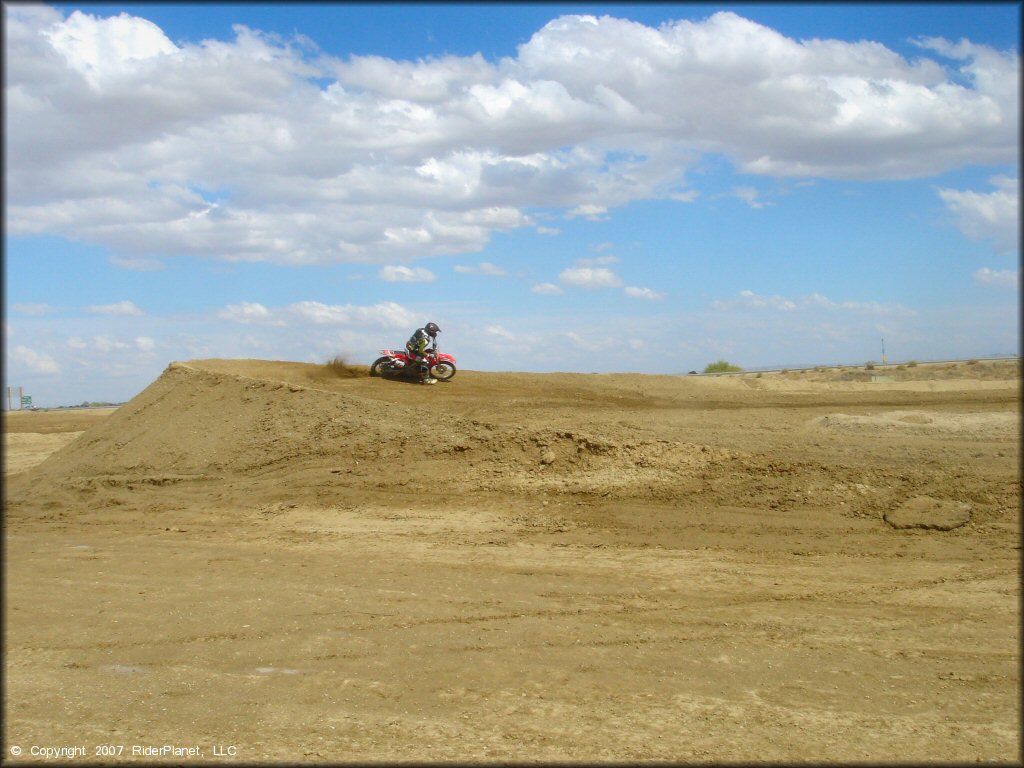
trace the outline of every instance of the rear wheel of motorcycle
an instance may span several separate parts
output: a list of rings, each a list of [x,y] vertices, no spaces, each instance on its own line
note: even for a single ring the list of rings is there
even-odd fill
[[[456,366],[452,363],[443,361],[437,363],[430,371],[432,377],[441,381],[446,381],[451,379],[456,373]]]
[[[369,376],[381,376],[390,366],[388,365],[389,361],[389,357],[383,356],[374,361],[370,367]]]

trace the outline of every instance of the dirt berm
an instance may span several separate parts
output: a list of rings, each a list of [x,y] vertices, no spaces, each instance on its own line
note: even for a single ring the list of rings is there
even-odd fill
[[[1019,760],[1019,363],[1015,361],[715,377],[472,372],[432,387],[368,377],[365,370],[257,360],[202,360],[173,364],[132,402],[80,424],[57,412],[6,414],[7,738],[14,744],[197,744],[210,759],[214,745],[232,744],[238,760],[583,760]]]

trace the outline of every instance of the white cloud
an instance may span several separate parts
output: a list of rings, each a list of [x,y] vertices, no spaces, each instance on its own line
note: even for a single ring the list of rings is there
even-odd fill
[[[57,309],[47,304],[43,303],[32,304],[30,303],[13,304],[10,309],[20,314],[34,316],[41,316],[55,313]]]
[[[485,326],[484,333],[491,337],[506,342],[510,342],[516,340],[517,336],[500,325]]]
[[[242,302],[237,304],[228,305],[216,314],[219,319],[248,324],[284,325],[283,321],[272,317],[270,310],[261,304],[250,302]]]
[[[523,370],[521,361],[517,362],[513,356],[520,356],[525,354],[536,355],[538,349],[546,349],[547,340],[545,335],[517,330],[513,331],[500,324],[491,324],[484,326],[483,334],[478,334],[478,340],[488,352],[492,359],[498,363],[500,369],[509,370]]]
[[[702,153],[723,154],[748,174],[868,180],[930,176],[968,164],[1016,164],[1018,157],[1020,57],[965,42],[921,41],[921,56],[909,61],[878,43],[792,39],[726,10],[699,21],[669,21],[657,28],[608,16],[565,15],[549,22],[507,58],[491,63],[478,54],[397,61],[378,56],[330,57],[302,38],[281,39],[236,25],[232,39],[174,43],[152,23],[125,13],[110,18],[13,2],[5,5],[7,230],[12,234],[54,234],[108,248],[126,269],[140,269],[179,255],[300,265],[354,262],[385,264],[427,256],[478,253],[494,233],[535,225],[525,210],[550,209],[553,215],[603,220],[613,208],[648,198],[689,200],[699,193],[683,178]],[[956,196],[946,198],[971,222],[980,203]]]
[[[549,282],[542,282],[531,287],[531,292],[544,295],[553,295],[562,294],[563,290],[558,286]]]
[[[505,269],[488,262],[481,262],[475,266],[469,266],[457,265],[453,267],[455,272],[465,274],[476,274],[499,277],[508,275]]]
[[[114,352],[122,352],[132,350],[147,353],[153,351],[156,346],[155,340],[146,336],[138,336],[130,340],[121,339],[108,335],[96,335],[86,339],[76,336],[68,337],[64,342],[65,346],[77,352],[98,352],[102,354],[108,354]]]
[[[797,304],[792,300],[779,296],[764,297],[760,296],[749,290],[741,290],[735,299],[727,301],[717,300],[713,302],[713,308],[721,310],[727,310],[739,308],[754,308],[758,309],[769,308],[784,311],[791,311],[797,309]]]
[[[914,316],[914,311],[898,304],[886,305],[875,302],[841,301],[837,302],[817,293],[794,299],[781,296],[763,296],[749,290],[744,290],[739,292],[735,298],[728,300],[717,300],[712,303],[714,310],[727,311],[740,309],[771,310],[786,312],[817,310],[844,311],[875,315]]]
[[[329,324],[364,327],[377,327],[391,329],[405,329],[415,325],[415,316],[408,310],[395,302],[386,302],[370,306],[338,305],[328,305],[313,301],[303,301],[291,305],[286,309],[290,314],[302,320],[316,324]]]
[[[606,268],[577,267],[565,269],[559,274],[559,278],[562,282],[575,287],[588,288],[603,288],[618,287],[622,285],[621,279],[610,270]]]
[[[290,305],[289,310],[300,319],[317,324],[349,324],[351,320],[351,306],[329,305],[313,301],[303,301]]]
[[[60,373],[60,367],[56,360],[48,354],[38,352],[26,346],[18,345],[11,350],[11,361],[25,368],[28,372],[42,374],[55,374]]]
[[[570,219],[577,218],[585,218],[592,221],[604,221],[608,219],[607,213],[609,208],[603,205],[589,204],[582,204],[574,208],[566,213],[566,218]]]
[[[133,302],[126,300],[113,304],[105,305],[91,305],[84,308],[86,312],[97,314],[127,316],[139,316],[143,314],[142,310],[137,307]]]
[[[771,204],[760,199],[760,193],[756,188],[747,186],[739,186],[733,188],[732,195],[746,203],[750,207],[754,209],[761,209]]]
[[[939,188],[938,194],[956,220],[956,225],[967,237],[977,240],[991,240],[998,253],[1008,254],[1020,251],[1020,208],[1019,179],[1000,176],[990,180],[996,191],[986,193]]]
[[[975,281],[980,284],[1011,288],[1016,289],[1019,285],[1019,270],[995,270],[985,267],[975,272],[972,276]]]
[[[668,198],[678,202],[688,203],[693,202],[701,196],[698,190],[687,190],[686,191],[669,193]]]
[[[177,52],[178,48],[165,36],[158,26],[144,19],[123,13],[103,20],[76,10],[64,22],[45,29],[42,34],[64,58],[69,66],[81,74],[95,88],[99,88],[107,78],[133,74],[139,63],[157,56]]]
[[[569,340],[576,349],[586,352],[593,353],[601,351],[607,346],[607,341],[603,338],[589,338],[572,331],[562,332],[561,335]]]
[[[97,352],[106,353],[128,349],[132,346],[128,343],[110,336],[93,336],[93,347]]]
[[[613,255],[608,255],[604,256],[591,258],[580,258],[575,260],[576,265],[585,267],[606,265],[619,262],[619,259]]]
[[[403,266],[385,266],[379,270],[378,275],[381,279],[387,282],[432,282],[436,279],[436,275],[430,271],[421,267],[411,268]]]
[[[656,301],[665,298],[665,294],[646,288],[628,286],[623,290],[626,296],[633,298]]]
[[[861,302],[848,300],[840,302],[835,302],[820,294],[815,293],[810,296],[800,300],[801,307],[811,306],[824,308],[858,312],[871,314],[911,316],[915,314],[914,311],[898,304],[886,305],[876,302]]]
[[[219,319],[248,324],[280,327],[306,323],[317,325],[330,325],[360,328],[404,329],[415,325],[416,318],[408,309],[394,302],[384,302],[373,305],[331,305],[316,301],[305,300],[275,309],[266,307],[260,303],[243,302],[225,307],[216,315]]]

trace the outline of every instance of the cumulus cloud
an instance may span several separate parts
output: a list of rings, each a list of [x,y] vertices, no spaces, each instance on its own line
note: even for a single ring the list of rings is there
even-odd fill
[[[107,260],[114,266],[131,271],[146,272],[160,271],[165,268],[165,264],[158,259],[139,257],[124,257],[112,256]]]
[[[715,300],[712,306],[719,310],[726,310],[738,308],[753,308],[757,309],[768,308],[784,311],[791,311],[797,309],[797,304],[792,300],[779,296],[766,297],[758,295],[749,290],[742,290],[733,300]]]
[[[412,268],[403,266],[386,266],[379,270],[378,275],[381,279],[387,282],[432,282],[436,279],[436,275],[429,270],[421,267]]]
[[[129,300],[125,300],[114,304],[102,305],[92,305],[85,307],[85,311],[94,314],[129,316],[139,316],[143,314],[142,310]]]
[[[55,313],[57,309],[45,303],[21,303],[10,306],[15,313],[32,316],[41,316]]]
[[[590,204],[582,204],[574,208],[566,213],[566,218],[570,219],[577,218],[585,218],[592,221],[604,221],[608,219],[608,207],[604,205]]]
[[[560,334],[564,337],[569,340],[573,347],[583,352],[595,353],[603,350],[607,345],[605,339],[590,337],[586,337],[574,331],[567,331]]]
[[[9,354],[12,362],[24,368],[30,373],[47,374],[55,374],[60,373],[60,366],[54,358],[45,353],[38,352],[28,347],[20,345],[14,347]]]
[[[913,316],[915,311],[898,304],[886,305],[876,302],[841,301],[837,302],[817,293],[797,298],[789,298],[781,296],[763,296],[749,290],[743,290],[730,300],[717,300],[712,303],[714,309],[724,311],[741,309],[772,310],[783,312],[818,310],[855,312],[864,314],[879,315]]]
[[[516,340],[516,335],[502,326],[500,325],[490,325],[485,327],[484,331],[486,335],[494,339],[506,342],[510,342]]]
[[[665,298],[665,294],[648,288],[637,287],[631,286],[627,286],[624,290],[625,295],[632,298],[655,301]]]
[[[607,268],[581,267],[574,267],[563,270],[559,275],[559,279],[565,284],[582,288],[607,288],[618,287],[622,285],[621,279],[613,272]]]
[[[370,306],[340,305],[328,305],[313,301],[303,301],[291,305],[285,310],[299,319],[317,324],[330,324],[365,327],[366,326],[393,329],[403,329],[414,324],[415,319],[411,312],[395,302],[386,302]]]
[[[511,367],[512,361],[505,356],[510,355],[534,354],[538,347],[543,347],[546,343],[546,338],[544,334],[536,334],[519,331],[513,332],[499,324],[492,324],[485,326],[480,339],[487,348],[500,359],[505,358],[504,365]]]
[[[488,262],[480,262],[478,265],[472,266],[457,265],[453,267],[455,272],[463,274],[475,274],[499,277],[505,276],[508,274],[505,269]]]
[[[985,267],[975,272],[972,277],[979,284],[999,287],[1016,288],[1019,286],[1019,270],[995,270]]]
[[[137,63],[165,54],[176,52],[177,48],[163,33],[158,26],[144,19],[133,17],[123,12],[117,16],[102,20],[76,10],[63,22],[43,30],[42,35],[65,60],[68,66],[83,76],[86,81],[95,88],[99,88],[104,79],[131,72]]]
[[[332,325],[360,328],[404,329],[415,324],[415,317],[408,309],[394,302],[384,302],[373,305],[331,305],[315,301],[301,301],[286,306],[272,309],[258,303],[246,302],[227,306],[216,314],[219,319],[247,324],[274,326],[292,326],[297,324]]]
[[[989,181],[997,190],[990,192],[980,192],[939,188],[937,193],[955,218],[957,227],[969,238],[977,240],[990,240],[997,251],[1004,254],[1020,252],[1020,210],[1019,179],[1000,176]]]
[[[562,294],[563,292],[562,288],[550,282],[542,282],[531,287],[531,292],[544,295],[555,295]]]
[[[101,335],[93,337],[93,348],[102,353],[106,353],[123,350],[130,349],[132,345],[122,340],[106,335]]]
[[[704,153],[723,154],[747,174],[867,180],[925,177],[968,164],[1017,163],[1019,126],[1019,56],[963,41],[922,40],[920,56],[911,61],[873,41],[795,40],[726,10],[701,20],[670,21],[657,28],[609,16],[567,15],[552,20],[518,48],[516,56],[491,63],[478,54],[397,61],[378,56],[331,57],[304,38],[283,39],[235,25],[232,39],[172,42],[155,24],[124,12],[114,17],[12,2],[4,6],[6,55],[7,229],[12,235],[55,234],[108,248],[130,270],[181,255],[290,264],[393,263],[420,257],[480,252],[494,233],[536,225],[525,211],[546,208],[566,217],[602,220],[615,207],[650,198],[692,200],[699,192],[687,186],[687,169]]]
[[[585,267],[600,266],[619,262],[619,259],[613,255],[608,255],[604,256],[591,258],[580,258],[575,260],[576,265]],[[599,251],[605,248],[599,247]]]
[[[247,302],[242,302],[237,304],[228,305],[216,314],[219,319],[247,324],[283,325],[283,321],[274,318],[268,308],[259,303]]]
[[[747,186],[739,186],[732,189],[732,195],[745,203],[750,207],[754,209],[760,209],[772,204],[761,199],[759,191],[756,188]]]

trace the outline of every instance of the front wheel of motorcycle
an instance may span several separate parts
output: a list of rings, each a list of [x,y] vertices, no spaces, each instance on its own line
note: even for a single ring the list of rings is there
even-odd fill
[[[386,372],[390,370],[390,358],[386,356],[383,356],[374,361],[370,367],[369,374],[371,376],[381,376]]]
[[[449,380],[456,374],[456,367],[452,362],[442,361],[434,365],[430,372],[433,378],[443,381]]]

